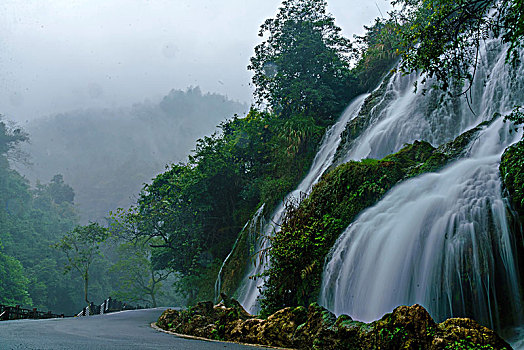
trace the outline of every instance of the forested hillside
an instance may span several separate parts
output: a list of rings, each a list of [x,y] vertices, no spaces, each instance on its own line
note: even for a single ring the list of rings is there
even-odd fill
[[[28,181],[10,167],[9,162],[21,161],[19,150],[22,143],[27,141],[28,137],[26,133],[2,120],[0,124],[0,138],[1,146],[0,165],[1,187],[0,198],[2,210],[0,212],[0,239],[1,243],[0,254],[0,303],[9,305],[20,304],[70,313],[78,294],[76,289],[77,281],[63,275],[62,265],[66,261],[50,246],[62,235],[74,227],[77,221],[77,215],[73,205],[74,193],[71,187],[64,183],[61,176],[55,176],[50,183],[40,184],[35,188],[31,188]]]
[[[24,127],[31,141],[23,145],[22,149],[29,154],[30,167],[17,165],[17,169],[34,183],[49,181],[55,173],[62,174],[65,180],[74,188],[76,195],[75,201],[82,222],[93,220],[103,222],[109,211],[122,207],[127,207],[136,200],[136,195],[142,186],[163,170],[167,164],[185,160],[197,138],[214,133],[217,124],[237,114],[241,115],[247,112],[248,107],[218,94],[202,93],[198,86],[185,91],[173,90],[158,102],[148,102],[138,103],[128,108],[77,110],[34,120]]]

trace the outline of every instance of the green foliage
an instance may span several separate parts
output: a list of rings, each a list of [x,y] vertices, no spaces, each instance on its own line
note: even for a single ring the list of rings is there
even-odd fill
[[[135,207],[114,214],[115,232],[131,239],[145,239],[152,248],[151,261],[155,270],[172,270],[181,274],[178,285],[187,288],[189,300],[195,300],[199,293],[203,299],[209,299],[214,291],[212,287],[221,262],[227,256],[241,229],[263,202],[274,205],[299,182],[313,158],[315,150],[324,129],[316,125],[313,118],[300,115],[285,118],[268,113],[252,110],[245,118],[236,117],[220,125],[221,132],[198,140],[195,150],[186,163],[174,164],[143,188]]]
[[[505,186],[510,194],[511,199],[515,208],[519,214],[522,222],[524,218],[524,171],[523,173],[524,165],[524,141],[521,141],[510,147],[504,152],[500,166],[500,170]]]
[[[401,47],[400,37],[398,33],[398,24],[394,18],[387,19],[379,19],[377,18],[372,26],[364,26],[366,33],[362,36],[356,36],[356,44],[358,48],[356,53],[357,63],[352,72],[358,77],[360,85],[364,91],[373,90],[379,83],[386,73],[392,69],[399,56],[399,50]]]
[[[84,281],[84,295],[86,303],[89,303],[88,297],[89,271],[91,266],[97,257],[101,256],[101,244],[105,242],[109,235],[108,230],[97,223],[91,223],[84,226],[79,225],[62,237],[59,242],[54,246],[66,254],[68,262],[65,266],[65,271],[69,272],[74,269],[81,275]]]
[[[21,264],[18,260],[2,252],[2,246],[0,242],[0,304],[7,305],[31,305],[32,301],[28,292],[28,287],[29,281]]]
[[[4,120],[2,115],[0,115],[0,155],[9,159],[17,160],[21,160],[20,155],[21,155],[19,147],[21,143],[27,142],[29,138],[26,132],[10,123]]]
[[[301,115],[312,117],[320,124],[329,124],[342,110],[350,99],[358,93],[356,81],[349,68],[349,55],[351,47],[350,41],[340,35],[341,29],[334,24],[334,19],[326,10],[326,1],[298,0],[284,0],[275,18],[267,19],[260,29],[259,36],[267,36],[266,40],[255,48],[255,56],[251,58],[251,64],[247,67],[254,72],[253,81],[255,88],[255,95],[259,103],[267,102],[276,113],[286,118],[292,115]]]
[[[119,284],[119,289],[114,293],[114,297],[120,300],[125,300],[129,302],[145,302],[153,307],[157,307],[157,297],[162,294],[163,281],[167,279],[172,272],[168,270],[155,270],[151,260],[151,247],[144,242],[124,242],[119,245],[117,249],[119,259],[109,270],[118,276]]]
[[[416,70],[430,77],[435,77],[439,88],[447,90],[454,85],[460,87],[466,82],[470,84],[461,93],[467,92],[471,86],[477,62],[481,42],[488,38],[501,37],[503,42],[509,43],[510,47],[507,54],[507,60],[516,63],[518,59],[517,47],[522,47],[522,36],[524,32],[523,4],[522,0],[501,1],[485,0],[462,0],[458,1],[438,0],[397,0],[392,3],[403,5],[402,11],[392,12],[393,16],[401,26],[399,32],[402,39],[402,58],[401,69],[407,73]]]
[[[53,202],[59,205],[65,202],[73,204],[75,195],[73,188],[67,184],[64,183],[62,174],[54,175],[50,183],[46,187],[42,188],[41,186],[37,186],[38,189],[43,189],[48,192]]]
[[[71,314],[82,306],[80,305],[82,285],[79,279],[64,276],[61,270],[67,259],[50,246],[76,225],[77,217],[72,201],[74,194],[69,186],[63,183],[62,177],[58,174],[50,184],[38,184],[36,189],[31,189],[27,180],[11,168],[8,161],[23,161],[23,155],[18,147],[28,138],[24,131],[6,122],[1,122],[0,133],[1,146],[0,165],[0,224],[0,239],[3,243],[2,258],[2,277],[0,283],[4,289],[0,293],[6,302],[20,304],[27,307],[33,306],[59,313]]]
[[[521,125],[524,124],[524,112],[522,108],[523,107],[518,105],[516,106],[515,106],[512,112],[506,116],[505,117],[504,121],[510,121],[517,125]]]
[[[496,348],[489,344],[483,345],[477,344],[471,341],[470,337],[468,336],[467,335],[466,339],[462,339],[456,340],[452,343],[445,345],[447,346],[443,349],[450,350],[495,350]],[[505,347],[501,350],[507,349]]]

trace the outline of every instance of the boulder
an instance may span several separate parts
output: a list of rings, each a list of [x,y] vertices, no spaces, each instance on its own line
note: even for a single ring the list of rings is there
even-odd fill
[[[293,346],[293,336],[298,326],[302,324],[307,320],[308,314],[306,308],[302,307],[296,307],[294,308],[288,307],[278,311],[270,316],[258,326],[258,344],[282,347],[289,347]]]

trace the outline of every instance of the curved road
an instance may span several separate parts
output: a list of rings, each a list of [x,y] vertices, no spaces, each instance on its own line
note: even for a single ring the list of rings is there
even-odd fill
[[[187,349],[196,350],[227,349],[244,350],[263,349],[253,347],[227,343],[212,342],[180,338],[154,330],[150,326],[160,315],[165,308],[126,311],[104,315],[85,317],[43,320],[27,320],[5,321],[0,322],[0,350],[16,349],[91,350],[156,349],[182,350]]]

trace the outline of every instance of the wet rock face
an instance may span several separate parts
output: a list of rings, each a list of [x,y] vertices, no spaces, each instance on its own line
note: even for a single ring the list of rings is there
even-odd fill
[[[385,315],[382,319],[368,324],[353,320],[347,315],[336,316],[315,302],[308,307],[283,308],[264,320],[248,314],[237,301],[226,297],[224,303],[214,305],[210,302],[202,302],[193,307],[183,311],[168,309],[162,314],[156,324],[161,328],[178,333],[214,339],[290,348],[303,349],[425,349],[433,350],[456,349],[512,349],[509,345],[494,332],[470,319],[458,318],[449,319],[439,324],[435,323],[427,311],[419,305],[397,307],[392,313]]]

